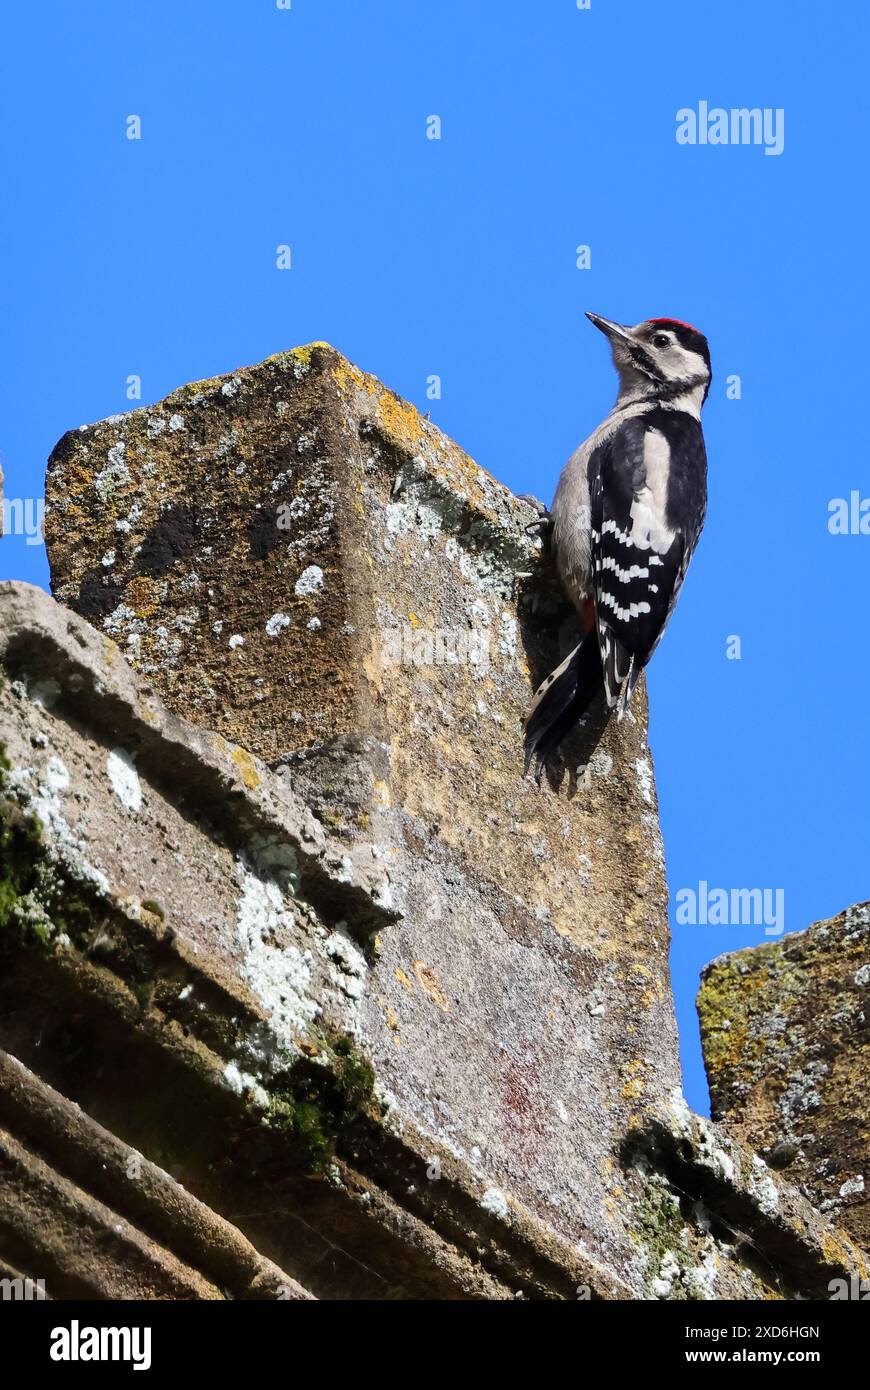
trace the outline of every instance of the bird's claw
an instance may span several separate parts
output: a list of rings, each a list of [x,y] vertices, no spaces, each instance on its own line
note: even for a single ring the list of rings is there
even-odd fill
[[[551,515],[546,505],[532,494],[520,494],[519,500],[524,501],[537,512],[537,519],[526,525],[524,529],[527,534],[535,532],[542,535],[550,530],[553,524]]]

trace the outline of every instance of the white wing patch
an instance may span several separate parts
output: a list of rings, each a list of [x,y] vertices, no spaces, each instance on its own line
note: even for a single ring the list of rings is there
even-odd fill
[[[620,622],[651,612],[650,604],[646,601],[630,602],[627,608],[621,607],[614,595],[606,591],[599,591],[598,598],[599,606],[604,605],[610,608]]]
[[[623,538],[641,550],[652,550],[661,554],[669,551],[676,534],[668,526],[666,520],[667,488],[670,457],[670,447],[664,435],[658,430],[648,429],[644,436],[644,464],[646,484],[636,495],[630,511],[632,526],[631,536]]]
[[[627,569],[620,567],[613,556],[602,557],[600,564],[600,570],[612,570],[622,582],[628,582],[632,577],[643,578],[649,578],[649,571],[647,567],[633,564]]]
[[[610,533],[614,534],[619,541],[624,545],[629,545],[633,543],[633,538],[632,534],[621,530],[614,519],[608,518],[604,523],[602,529],[602,536]]]

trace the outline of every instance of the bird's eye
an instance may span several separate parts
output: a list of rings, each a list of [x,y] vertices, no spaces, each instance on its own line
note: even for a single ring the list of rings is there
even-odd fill
[[[669,346],[670,342],[669,335],[662,333],[653,334],[652,341],[653,345],[657,347],[662,348]]]

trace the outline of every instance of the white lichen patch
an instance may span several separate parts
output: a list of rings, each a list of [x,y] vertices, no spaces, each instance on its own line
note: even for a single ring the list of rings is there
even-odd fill
[[[101,500],[106,501],[110,498],[117,488],[130,481],[130,473],[125,461],[126,443],[121,440],[108,449],[106,466],[97,473],[94,478],[94,489]]]
[[[239,434],[237,428],[233,428],[226,434],[221,436],[215,449],[214,455],[215,459],[221,459],[233,452],[239,441]]]
[[[383,881],[374,887],[372,894],[373,900],[380,906],[388,910],[393,907],[393,896],[391,887],[388,881]]]
[[[657,1298],[664,1299],[670,1296],[675,1278],[679,1278],[680,1272],[680,1264],[674,1252],[667,1250],[664,1255],[661,1262],[658,1275],[652,1282],[652,1291]]]
[[[304,570],[295,583],[294,590],[297,596],[304,597],[310,596],[322,588],[324,581],[324,573],[319,565],[310,565]]]
[[[229,650],[235,650],[245,645],[245,638],[240,634],[237,633],[230,636],[228,643]]]
[[[499,632],[497,643],[497,650],[504,655],[511,657],[515,656],[517,652],[518,626],[516,618],[508,612],[503,612],[500,617]]]
[[[385,510],[385,520],[388,536],[395,538],[413,532],[424,541],[433,541],[442,529],[442,518],[434,507],[418,502],[398,501],[389,503]]]
[[[324,951],[329,961],[329,977],[334,985],[355,1007],[366,991],[366,981],[368,974],[366,958],[349,935],[337,926],[335,931],[331,931],[324,943]],[[352,1031],[356,1034],[357,1028],[353,1027]]]
[[[260,1108],[267,1109],[269,1104],[269,1098],[268,1094],[252,1075],[241,1070],[235,1061],[231,1061],[224,1067],[223,1076],[224,1080],[230,1089],[238,1096],[249,1099]]]
[[[124,631],[129,626],[133,626],[134,630],[137,619],[136,612],[128,605],[119,603],[104,621],[104,630],[113,636]]]
[[[124,807],[135,814],[142,807],[142,790],[139,776],[131,756],[122,748],[113,748],[107,756],[106,772],[113,790]]]
[[[683,1274],[682,1280],[691,1298],[702,1300],[715,1300],[717,1296],[717,1286],[722,1263],[722,1259],[713,1241],[712,1246],[704,1255],[700,1264],[686,1269]]]
[[[480,1206],[484,1210],[503,1220],[507,1220],[509,1213],[509,1204],[506,1196],[499,1188],[489,1187],[484,1193],[480,1200]]]
[[[748,1189],[762,1211],[768,1216],[774,1216],[779,1209],[780,1203],[780,1193],[776,1183],[763,1160],[758,1155],[752,1155],[752,1167],[753,1173],[748,1184]]]
[[[483,599],[478,598],[472,601],[468,606],[468,614],[470,619],[475,625],[490,626],[492,619],[492,614],[488,605]]]
[[[667,1100],[667,1109],[677,1131],[683,1138],[691,1138],[692,1132],[693,1113],[690,1109],[681,1090],[677,1086],[669,1092]]]
[[[142,509],[140,505],[136,502],[131,508],[126,517],[115,522],[115,530],[120,533],[125,534],[129,533],[134,525],[141,519]]]
[[[736,1169],[730,1144],[718,1140],[715,1129],[709,1121],[702,1117],[696,1117],[695,1121],[698,1133],[697,1152],[698,1158],[708,1166],[719,1178],[730,1184],[736,1181]]]
[[[649,805],[654,804],[654,777],[652,765],[648,757],[644,756],[636,760],[635,765],[639,788],[643,799]]]
[[[863,1175],[860,1174],[845,1181],[839,1188],[839,1196],[842,1198],[848,1198],[853,1196],[857,1196],[863,1193],[865,1189],[865,1183]]]
[[[170,418],[169,423],[169,429],[174,432],[179,432],[185,429],[185,422],[183,416],[175,412]]]
[[[51,758],[43,775],[37,776],[33,768],[15,769],[6,775],[5,789],[12,794],[25,811],[35,816],[43,826],[45,850],[50,861],[60,864],[73,879],[86,883],[102,896],[110,896],[110,886],[106,875],[90,863],[85,856],[85,840],[74,833],[64,814],[62,794],[69,786],[69,773],[60,758]]]
[[[296,496],[282,509],[281,513],[282,517],[287,522],[294,521],[298,521],[308,513],[311,509],[311,502],[300,496]],[[290,529],[285,525],[285,529]],[[274,483],[273,490],[276,486]]]
[[[266,623],[265,628],[266,633],[271,637],[278,637],[282,631],[291,625],[291,620],[290,616],[282,612],[277,612],[270,617]]]
[[[53,793],[61,793],[67,790],[70,784],[70,777],[67,767],[59,757],[53,756],[48,761],[45,773],[45,783]]]
[[[311,993],[313,955],[310,949],[302,949],[293,941],[297,936],[295,915],[274,880],[261,878],[242,862],[238,869],[241,893],[237,906],[236,931],[242,954],[241,974],[269,1014],[274,1035],[279,1048],[290,1049],[297,1038],[318,1015],[321,1008]]]

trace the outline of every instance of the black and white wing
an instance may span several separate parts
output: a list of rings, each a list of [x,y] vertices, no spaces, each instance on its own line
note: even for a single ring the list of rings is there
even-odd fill
[[[608,705],[615,705],[624,686],[623,710],[643,669],[665,630],[703,526],[706,510],[706,458],[700,422],[686,412],[658,408],[628,419],[592,453],[589,463],[593,580],[601,658]]]

